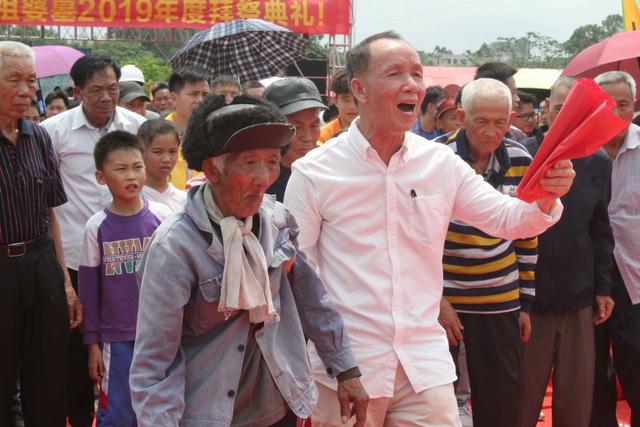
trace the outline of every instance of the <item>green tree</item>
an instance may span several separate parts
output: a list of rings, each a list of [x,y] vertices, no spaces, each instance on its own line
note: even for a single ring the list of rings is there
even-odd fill
[[[584,49],[603,40],[608,37],[617,32],[624,31],[623,19],[621,15],[617,14],[607,16],[599,25],[595,24],[589,24],[577,28],[563,45],[565,51],[571,58]]]
[[[168,60],[160,56],[144,45],[136,43],[105,41],[103,42],[93,42],[91,45],[92,53],[110,56],[119,65],[132,64],[141,69],[147,81],[155,82],[168,79],[172,71],[171,65]]]

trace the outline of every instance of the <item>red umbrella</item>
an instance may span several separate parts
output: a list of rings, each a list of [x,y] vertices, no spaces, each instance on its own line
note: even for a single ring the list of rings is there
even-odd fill
[[[75,61],[84,55],[84,53],[68,46],[54,45],[48,45],[46,46],[36,46],[32,47],[35,55],[36,75],[38,79],[63,74],[68,74]]]
[[[625,71],[632,75],[637,82],[640,83],[640,30],[636,31],[624,32],[617,33],[606,39],[583,50],[574,57],[563,70],[562,75],[569,76],[589,77],[594,78],[601,73],[609,71]],[[635,97],[640,100],[640,96]],[[636,95],[640,95],[640,91]]]

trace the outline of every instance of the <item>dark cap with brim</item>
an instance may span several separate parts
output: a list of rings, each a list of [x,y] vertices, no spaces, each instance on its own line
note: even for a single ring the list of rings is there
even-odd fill
[[[122,81],[119,83],[120,93],[120,102],[128,103],[136,99],[141,97],[150,102],[149,98],[144,91],[144,90],[138,83],[131,81]]]
[[[267,122],[250,125],[238,130],[229,137],[221,148],[218,150],[219,154],[230,153],[235,153],[249,150],[274,148],[281,149],[288,147],[295,133],[295,128],[288,124],[276,122]],[[255,109],[260,107],[259,105],[249,104],[230,104],[209,114],[206,119],[207,121],[216,120],[240,111]]]
[[[277,105],[283,115],[289,115],[302,110],[313,108],[325,109],[327,108],[323,103],[319,91],[313,82],[305,78],[292,77],[279,80],[269,85],[263,95],[268,100]]]

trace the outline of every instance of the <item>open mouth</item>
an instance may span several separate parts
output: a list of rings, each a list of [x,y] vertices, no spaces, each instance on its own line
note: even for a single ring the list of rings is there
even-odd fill
[[[413,114],[415,111],[416,104],[410,103],[399,103],[397,106],[398,109],[404,113],[411,114]]]

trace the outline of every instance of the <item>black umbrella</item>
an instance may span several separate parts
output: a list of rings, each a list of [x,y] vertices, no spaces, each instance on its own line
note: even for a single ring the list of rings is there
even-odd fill
[[[274,75],[279,70],[305,57],[308,41],[304,37],[278,25],[258,19],[238,19],[214,25],[209,29],[197,33],[187,41],[173,57],[171,62],[174,69],[184,65],[193,65],[201,67],[210,71],[214,77],[221,75],[235,75],[242,81],[257,80]]]

